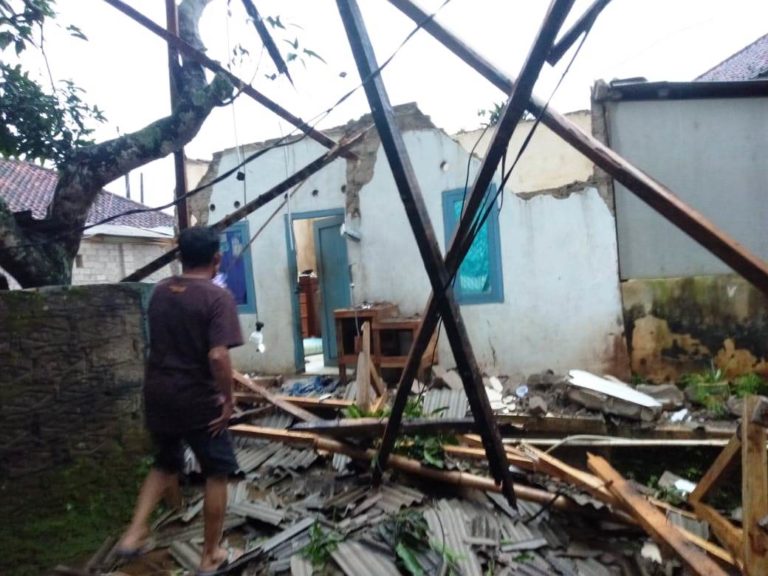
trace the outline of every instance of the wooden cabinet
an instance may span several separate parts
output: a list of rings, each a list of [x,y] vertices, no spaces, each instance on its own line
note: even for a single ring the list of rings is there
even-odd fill
[[[341,382],[346,383],[346,366],[356,366],[357,356],[361,349],[359,338],[362,332],[362,327],[365,322],[369,322],[373,326],[375,320],[394,317],[399,313],[396,304],[386,303],[381,303],[363,307],[339,309],[334,310],[336,330],[339,373]]]
[[[419,318],[406,318],[398,317],[398,307],[393,304],[380,304],[364,308],[334,310],[338,352],[339,373],[342,383],[346,383],[346,366],[355,366],[361,348],[359,340],[364,322],[369,322],[371,326],[371,360],[382,375],[389,373],[399,374],[399,370],[404,368],[421,321]],[[436,336],[434,333],[422,358],[418,377],[423,378],[424,371],[437,361],[436,344]]]
[[[421,323],[421,318],[387,318],[385,319],[377,319],[372,326],[372,360],[384,377],[387,373],[387,369],[404,369]],[[417,377],[424,381],[426,369],[438,361],[436,346],[436,334],[434,332],[422,357]]]

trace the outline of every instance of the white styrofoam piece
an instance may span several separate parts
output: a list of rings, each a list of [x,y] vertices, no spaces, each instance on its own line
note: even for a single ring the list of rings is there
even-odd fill
[[[575,386],[591,390],[609,396],[621,399],[640,406],[651,408],[660,408],[662,404],[650,396],[637,391],[629,386],[623,384],[619,384],[582,370],[571,370],[569,373],[569,383]]]

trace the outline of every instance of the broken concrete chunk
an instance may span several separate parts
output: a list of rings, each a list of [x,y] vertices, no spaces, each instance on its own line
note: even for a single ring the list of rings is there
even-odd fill
[[[641,406],[651,408],[661,408],[661,403],[646,394],[641,393],[637,391],[625,384],[609,380],[581,370],[571,370],[569,373],[569,382],[571,385],[590,390],[629,402]]]
[[[727,407],[730,413],[735,416],[740,417],[742,416],[744,404],[744,400],[736,396],[730,396],[727,401]]]
[[[590,390],[575,388],[570,388],[567,392],[567,398],[571,401],[581,405],[590,410],[599,411],[606,414],[618,416],[634,420],[638,420],[650,422],[656,420],[661,411],[660,407],[653,409],[640,406]]]
[[[536,395],[531,397],[528,404],[528,411],[531,415],[536,416],[545,416],[548,410],[548,406],[546,400],[540,396]]]
[[[559,384],[565,380],[563,376],[556,374],[551,370],[547,370],[540,373],[530,375],[527,379],[527,385],[532,388],[540,387],[543,388]]]
[[[488,380],[484,379],[484,385],[488,388],[492,389],[500,393],[502,392],[503,388],[501,381],[496,377],[494,376],[487,379]]]
[[[695,490],[696,484],[685,479],[669,471],[665,471],[660,478],[658,482],[659,487],[669,490],[674,490],[685,495],[689,494]]]
[[[497,403],[502,404],[502,395],[501,391],[499,391],[489,388],[485,388],[486,393],[490,403]]]
[[[643,384],[638,384],[636,390],[653,398],[660,402],[663,410],[670,410],[682,408],[685,402],[685,396],[682,390],[673,384],[663,384],[659,385]]]

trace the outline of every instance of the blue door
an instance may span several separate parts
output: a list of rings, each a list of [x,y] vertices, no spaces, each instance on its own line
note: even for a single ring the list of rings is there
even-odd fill
[[[344,221],[344,216],[340,215],[316,220],[313,225],[318,280],[322,301],[321,321],[324,359],[325,366],[338,364],[338,358],[335,326],[333,310],[350,306],[350,279],[346,240],[341,234],[341,226]]]

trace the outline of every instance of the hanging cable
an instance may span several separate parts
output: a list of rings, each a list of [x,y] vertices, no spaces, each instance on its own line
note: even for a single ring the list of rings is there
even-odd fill
[[[136,214],[161,211],[170,208],[192,196],[224,180],[234,174],[241,168],[266,153],[277,148],[299,142],[308,137],[308,131],[303,131],[296,139],[290,139],[301,129],[296,127],[288,134],[270,145],[250,155],[234,167],[223,174],[204,184],[177,197],[173,201],[160,206],[129,210],[108,217],[93,223],[60,231],[40,241],[3,247],[7,250],[33,248],[55,243],[69,235],[87,230],[125,216]],[[418,23],[383,63],[367,77],[346,93],[327,109],[317,114],[302,126],[313,128],[323,120],[356,92],[383,71],[418,31],[435,18],[436,16],[451,0],[444,0],[437,10]]]

